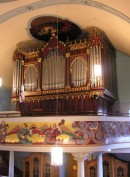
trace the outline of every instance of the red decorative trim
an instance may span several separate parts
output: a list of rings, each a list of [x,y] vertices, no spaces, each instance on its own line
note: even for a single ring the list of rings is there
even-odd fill
[[[52,49],[57,49],[58,46],[58,52],[62,55],[64,55],[66,51],[65,44],[62,42],[58,41],[58,39],[55,35],[54,38],[53,36],[44,48],[43,51],[43,56],[46,58],[50,51],[54,50]]]

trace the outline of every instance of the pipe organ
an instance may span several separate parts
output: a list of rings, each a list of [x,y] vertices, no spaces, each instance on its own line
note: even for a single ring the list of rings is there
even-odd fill
[[[107,37],[97,27],[91,27],[87,29],[86,37],[72,41],[67,40],[64,42],[59,41],[57,36],[53,35],[50,40],[37,47],[32,50],[23,51],[18,45],[14,53],[14,58],[13,56],[14,64],[13,80],[12,97],[12,104],[16,105],[17,109],[21,109],[22,115],[86,115],[97,115],[112,114],[112,104],[117,98],[116,69],[116,57],[114,48]],[[23,93],[24,97],[23,102],[19,102],[19,98]]]

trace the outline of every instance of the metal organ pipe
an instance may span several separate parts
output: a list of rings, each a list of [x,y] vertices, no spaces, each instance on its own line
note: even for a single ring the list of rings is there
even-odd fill
[[[89,55],[90,53],[90,75],[91,87],[93,87],[93,69],[92,65],[93,67],[93,62],[92,51],[92,47],[90,47],[89,51],[90,49]]]
[[[42,64],[42,89],[45,90],[46,90],[46,84],[45,86],[46,80],[46,69],[45,71],[46,64],[46,60],[45,58]]]
[[[101,58],[101,46],[99,46],[99,64],[101,67],[101,76],[102,76],[102,71]],[[99,85],[100,86],[102,86],[102,77],[101,78],[100,76]]]
[[[93,50],[94,60],[94,65],[93,68],[96,64],[96,48],[97,47],[93,46]],[[96,80],[95,71],[94,73],[94,84],[96,88]]]
[[[19,87],[20,87],[22,83],[23,85],[22,80],[22,62],[23,61],[19,60]]]
[[[13,89],[12,90],[13,94],[18,95],[20,90],[21,85],[21,81],[22,67],[22,61],[20,60],[16,60],[14,64],[14,65],[13,69],[14,67],[13,72]]]
[[[83,64],[85,63],[81,62],[81,79],[82,77],[80,84],[81,87],[84,83],[84,74],[83,76],[84,69]]]
[[[42,82],[42,89],[45,90],[54,89],[63,88],[65,85],[65,58],[62,56],[56,55],[56,52],[52,52],[50,56],[46,59],[43,61],[43,65],[42,68],[43,66]]]
[[[61,87],[62,87],[66,86],[64,85],[65,81],[64,76],[65,70],[65,66],[64,68],[65,64],[65,61],[63,57],[61,57],[61,73],[60,71],[61,77]]]
[[[16,87],[17,89],[16,84],[16,66],[17,64],[15,60],[14,65],[13,69],[14,67],[13,72],[13,95],[17,94],[16,93]]]
[[[79,57],[77,57],[74,61],[71,68],[72,68],[72,81],[71,81],[73,85],[73,86],[77,87],[86,85],[87,79],[87,69],[86,64],[83,58]]]
[[[86,66],[82,66],[85,67],[83,74],[83,85],[86,85],[87,81],[87,64]]]
[[[48,63],[48,89],[52,89],[52,80],[53,80],[52,76],[53,72],[52,67],[52,54],[48,60],[47,59]]]
[[[58,86],[58,58],[55,54],[56,64],[56,71],[55,69],[56,77],[56,85],[55,87],[57,90]]]
[[[13,95],[16,94],[16,60],[14,63],[13,69],[14,67],[13,72],[13,88],[12,93]]]
[[[99,65],[98,56],[99,58],[98,50],[98,46],[97,45],[95,46],[96,50],[96,62],[95,66],[98,66]],[[95,77],[96,87],[99,87],[99,76],[95,74]],[[95,67],[95,69],[96,69],[96,68]]]
[[[16,62],[16,94],[18,95],[19,94],[18,81],[18,59]]]
[[[90,31],[89,47],[90,55],[90,75],[91,87],[98,87],[102,86],[102,79],[101,64],[101,55],[102,39],[100,35],[99,35],[97,30],[96,28],[92,28]]]
[[[16,94],[18,95],[20,90],[21,84],[21,76],[20,78],[21,74],[21,65],[20,60],[17,60],[16,63]]]
[[[53,53],[53,58],[52,56],[50,63],[51,61],[51,86],[52,84],[51,88],[54,89],[55,87],[55,58]]]

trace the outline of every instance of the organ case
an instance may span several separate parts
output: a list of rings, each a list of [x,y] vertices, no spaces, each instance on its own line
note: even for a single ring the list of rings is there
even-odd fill
[[[84,115],[92,114],[90,115],[97,115],[112,114],[111,109],[113,103],[117,98],[116,71],[116,60],[115,49],[107,38],[100,30],[95,27],[93,27],[88,30],[88,34],[86,38],[75,41],[70,41],[68,40],[65,42],[58,41],[57,36],[52,36],[48,42],[44,42],[40,47],[32,51],[28,50],[23,52],[18,46],[14,54],[14,72],[13,79],[12,102],[16,104],[17,109],[21,109],[22,115]],[[20,102],[20,96],[22,99]]]

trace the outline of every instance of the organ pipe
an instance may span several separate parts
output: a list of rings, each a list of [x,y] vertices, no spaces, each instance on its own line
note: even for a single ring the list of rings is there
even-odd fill
[[[101,54],[102,42],[102,38],[99,34],[96,28],[94,26],[89,32],[89,42],[88,46],[90,53],[89,51],[90,55],[90,74],[91,88],[96,87],[101,87],[102,85],[102,74],[101,69],[102,71],[101,60]]]
[[[13,71],[13,91],[12,89],[13,95],[16,95],[16,61],[14,62]]]
[[[77,57],[72,64],[71,68],[72,72],[71,70],[72,75],[71,73],[72,77],[72,82],[73,86],[77,87],[86,85],[87,81],[87,68],[85,60],[81,57]]]
[[[21,80],[22,68],[21,64],[22,66],[21,61],[22,60],[16,60],[14,65],[13,76],[13,94],[14,94],[18,95],[20,90],[21,84]]]
[[[57,55],[56,52],[51,52],[51,55],[46,59],[44,59],[43,64],[43,72],[42,77],[43,75],[42,79],[43,77],[42,84],[42,89],[45,90],[55,89],[62,88],[65,86],[65,57]]]

